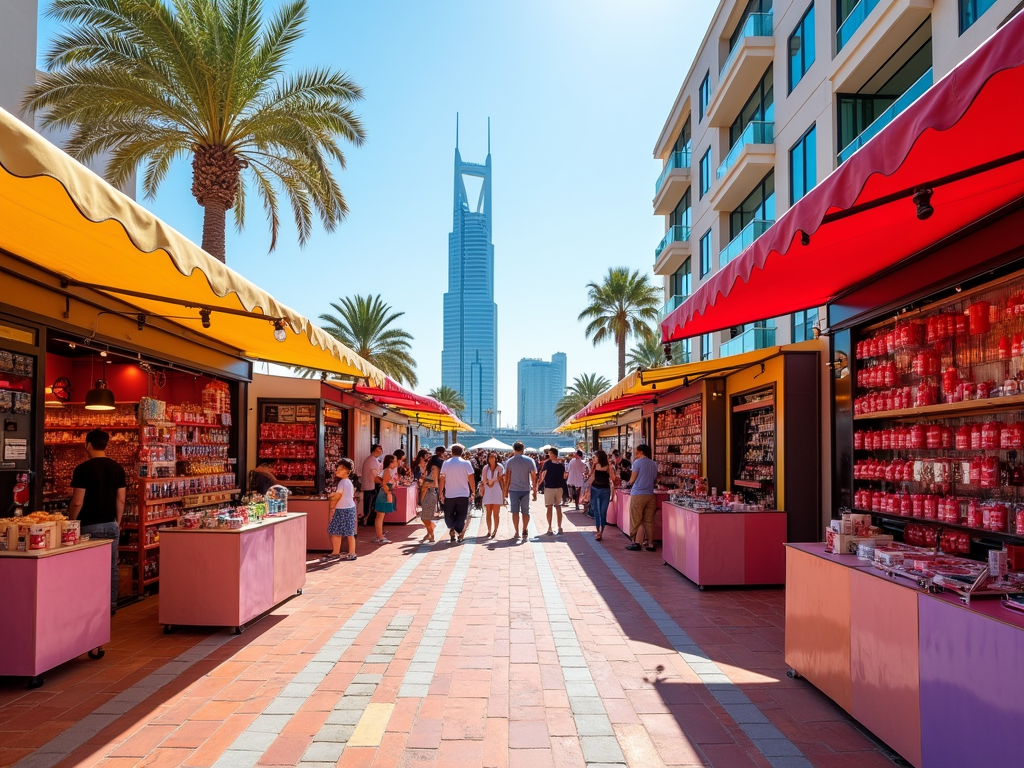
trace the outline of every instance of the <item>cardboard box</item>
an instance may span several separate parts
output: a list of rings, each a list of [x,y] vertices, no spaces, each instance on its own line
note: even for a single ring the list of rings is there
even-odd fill
[[[866,537],[840,534],[830,529],[826,533],[826,551],[835,554],[856,554],[858,545],[863,543],[875,546],[882,543],[892,542],[893,538],[891,535],[885,535]]]

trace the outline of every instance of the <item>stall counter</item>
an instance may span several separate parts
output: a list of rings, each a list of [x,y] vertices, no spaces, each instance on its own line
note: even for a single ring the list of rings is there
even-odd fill
[[[417,497],[419,488],[416,484],[409,486],[399,486],[394,489],[395,511],[385,514],[384,523],[405,524],[415,519],[418,515],[417,506]]]
[[[628,536],[630,525],[630,491],[616,488],[612,496],[613,502],[616,508],[615,513],[615,520],[611,520],[611,504],[609,511],[608,523],[618,527]],[[655,493],[656,499],[656,510],[654,522],[654,537],[656,541],[663,541],[663,519],[662,506],[668,499],[668,493]]]
[[[5,597],[0,614],[0,676],[25,676],[35,678],[33,685],[41,684],[41,673],[95,649],[110,641],[111,540],[97,539],[71,546],[31,552],[0,552],[0,584],[4,585]]]
[[[265,518],[263,522],[236,529],[193,529],[169,528],[161,530],[161,583],[159,605],[159,620],[168,630],[178,625],[232,627],[239,633],[243,625],[300,591],[305,582],[306,566],[307,516],[303,513],[291,512],[281,518]]]
[[[751,512],[701,512],[667,501],[660,506],[664,525],[663,560],[700,587],[719,585],[761,585],[786,583],[785,547],[787,519],[784,511]]]
[[[288,508],[291,512],[302,513],[307,516],[306,525],[306,551],[332,551],[332,544],[328,531],[328,527],[333,511],[329,507],[329,499],[312,497],[299,497],[291,496],[288,501]]]

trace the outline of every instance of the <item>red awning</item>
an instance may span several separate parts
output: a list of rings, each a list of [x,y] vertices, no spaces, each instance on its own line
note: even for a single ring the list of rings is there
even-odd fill
[[[422,410],[450,415],[455,415],[449,408],[433,398],[415,393],[407,389],[390,378],[386,378],[383,385],[379,387],[368,385],[356,384],[353,389],[357,393],[365,396],[382,405],[387,405],[406,410]]]
[[[897,117],[788,211],[746,250],[707,281],[661,323],[663,341],[676,340],[826,304],[849,289],[996,212],[1024,200],[1024,13],[1020,13]],[[912,191],[934,185],[932,217],[919,221]],[[874,206],[846,214],[851,208],[882,202]],[[803,232],[810,236],[807,246],[802,243]]]

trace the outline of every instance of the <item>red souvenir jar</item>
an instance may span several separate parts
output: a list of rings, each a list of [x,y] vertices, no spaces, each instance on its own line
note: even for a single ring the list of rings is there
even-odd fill
[[[1019,509],[1015,515],[1015,533],[1018,535],[1024,534],[1024,510]]]
[[[957,429],[955,440],[955,446],[956,450],[967,450],[971,449],[971,427],[964,425]]]
[[[911,502],[912,516],[915,518],[923,518],[924,510],[924,494],[911,494]]]
[[[968,483],[974,486],[978,486],[981,484],[982,464],[982,457],[977,456],[972,459],[970,466],[970,471]]]
[[[892,443],[892,435],[891,430],[886,429],[881,431],[881,450],[890,450],[893,448]]]
[[[879,491],[872,492],[871,505],[871,511],[876,512],[882,512],[882,500],[883,494]]]
[[[997,488],[1000,484],[1000,463],[998,457],[992,456],[987,456],[982,459],[981,465],[980,486],[983,488]]]
[[[947,427],[941,427],[941,448],[946,450],[954,448],[954,434],[952,429]]]
[[[915,463],[913,460],[909,460],[904,463],[902,482],[911,482],[914,478],[914,467]]]
[[[854,433],[854,450],[863,450],[865,445],[864,432],[862,431],[858,431]]]
[[[1011,356],[1012,343],[1009,337],[1003,335],[998,342],[998,354],[1000,360],[1009,360]]]
[[[983,423],[981,430],[981,449],[986,450],[995,450],[999,448],[1000,443],[1001,423],[996,421]]]
[[[982,450],[982,425],[974,422],[970,427],[971,431],[971,450]]]
[[[924,449],[926,446],[926,431],[924,425],[916,424],[910,428],[910,442],[909,447],[912,449]]]
[[[971,305],[968,310],[970,335],[976,335],[986,333],[990,330],[990,303],[986,301],[980,301]]]
[[[948,397],[954,394],[959,383],[959,374],[957,369],[953,367],[947,367],[942,376],[942,390]]]
[[[983,528],[983,513],[979,502],[975,499],[971,499],[968,505],[966,525],[973,528]]]
[[[929,449],[936,450],[942,448],[942,442],[941,438],[942,432],[942,428],[938,425],[928,425],[926,428],[926,447]]]
[[[1008,519],[1008,510],[1005,504],[999,503],[994,503],[989,510],[988,530],[996,532],[1006,532]]]
[[[924,515],[924,519],[935,520],[938,518],[938,497],[931,495],[926,495],[923,501]]]
[[[904,493],[900,495],[899,503],[900,501],[899,514],[903,516],[910,516],[912,511],[912,502],[909,494]]]

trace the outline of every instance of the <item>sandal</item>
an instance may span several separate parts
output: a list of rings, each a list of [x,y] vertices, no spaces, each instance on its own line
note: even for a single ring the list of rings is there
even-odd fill
[[[329,554],[320,558],[320,563],[326,563],[333,562],[341,559],[341,554]]]

